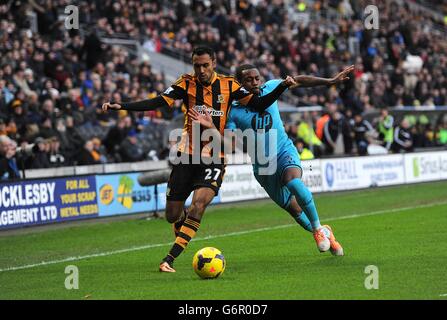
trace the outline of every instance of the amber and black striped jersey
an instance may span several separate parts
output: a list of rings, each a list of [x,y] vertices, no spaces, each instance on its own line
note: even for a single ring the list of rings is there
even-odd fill
[[[170,87],[161,95],[165,100],[169,106],[173,105],[175,100],[183,100],[182,110],[185,114],[185,118],[182,139],[179,145],[179,151],[192,154],[193,150],[191,121],[188,116],[188,109],[193,108],[200,112],[206,110],[212,116],[214,125],[223,136],[227,117],[233,100],[238,100],[241,104],[246,105],[251,100],[252,95],[247,91],[236,81],[234,77],[221,75],[214,72],[211,82],[208,86],[203,85],[196,77],[187,74],[183,75]],[[201,152],[203,156],[209,156],[209,150],[203,149],[207,143],[203,142],[201,148]],[[186,146],[186,141],[189,141],[189,146]],[[189,140],[185,139],[187,135]]]
[[[192,122],[188,115],[188,109],[193,108],[200,112],[206,111],[211,114],[215,126],[223,136],[227,118],[233,101],[237,100],[242,105],[250,107],[262,112],[273,103],[287,87],[283,85],[280,85],[268,95],[261,97],[252,94],[243,88],[233,76],[227,76],[214,73],[210,84],[206,86],[199,81],[196,76],[188,74],[183,75],[157,98],[131,103],[121,103],[122,109],[138,111],[150,110],[160,107],[166,106],[173,107],[175,100],[183,100],[182,110],[185,116],[182,138],[179,144],[178,151],[186,153],[193,154],[194,148],[192,141]],[[201,156],[211,156],[210,151],[203,147],[208,143],[204,141],[201,146]],[[219,155],[223,158],[223,152]]]

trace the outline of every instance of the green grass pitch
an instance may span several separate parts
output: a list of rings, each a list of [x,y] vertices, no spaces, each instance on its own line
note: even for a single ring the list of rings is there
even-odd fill
[[[447,299],[447,279],[446,275],[447,255],[446,227],[447,223],[447,181],[385,188],[316,195],[315,199],[322,223],[330,224],[345,251],[345,257],[333,257],[328,253],[319,253],[311,235],[299,227],[288,214],[269,200],[212,207],[208,209],[196,238],[175,262],[176,274],[158,273],[158,264],[170,248],[173,238],[171,226],[162,219],[98,220],[82,223],[77,222],[51,228],[38,228],[0,235],[0,299],[232,299]],[[204,246],[213,246],[222,250],[228,265],[223,275],[215,280],[200,280],[191,267],[193,254]],[[79,289],[67,290],[64,285],[67,275],[64,271],[67,265],[75,265],[79,271]],[[367,265],[377,266],[379,273],[379,288],[367,290],[364,284],[368,274],[364,272]]]

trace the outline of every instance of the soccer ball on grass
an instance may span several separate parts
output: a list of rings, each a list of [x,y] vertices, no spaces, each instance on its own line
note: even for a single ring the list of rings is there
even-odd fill
[[[193,268],[197,275],[204,279],[211,279],[219,277],[223,273],[225,269],[225,259],[220,250],[212,247],[205,247],[196,253],[193,258]]]

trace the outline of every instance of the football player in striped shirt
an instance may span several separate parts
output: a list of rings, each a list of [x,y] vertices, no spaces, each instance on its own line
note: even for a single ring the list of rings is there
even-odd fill
[[[174,261],[183,251],[199,229],[202,217],[206,208],[217,194],[221,185],[225,169],[225,156],[221,150],[216,158],[213,149],[208,148],[208,141],[200,141],[196,142],[193,136],[193,123],[187,111],[193,109],[200,113],[210,114],[214,126],[222,136],[224,132],[227,117],[233,101],[237,101],[242,105],[255,109],[261,112],[273,103],[290,86],[296,84],[291,76],[279,82],[277,87],[270,93],[261,97],[253,94],[244,89],[234,77],[217,74],[215,70],[217,62],[215,52],[209,47],[202,46],[194,49],[192,54],[193,74],[184,74],[163,93],[152,99],[128,103],[107,102],[103,104],[102,109],[141,111],[173,106],[175,100],[183,100],[182,110],[185,115],[184,127],[177,151],[179,158],[187,160],[174,165],[168,183],[167,191],[166,218],[169,223],[173,224],[176,240],[169,252],[159,265],[160,272],[175,272],[173,265]],[[193,191],[192,205],[185,209],[185,201]],[[200,154],[200,163],[193,163],[194,154]]]

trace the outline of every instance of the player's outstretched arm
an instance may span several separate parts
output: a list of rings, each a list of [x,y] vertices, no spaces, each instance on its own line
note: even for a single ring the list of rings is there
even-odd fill
[[[355,66],[351,65],[340,72],[332,78],[323,78],[311,76],[304,75],[296,76],[294,78],[296,85],[291,86],[291,88],[300,87],[328,86],[332,85],[336,85],[340,83],[344,82],[350,79],[349,74],[354,70]]]
[[[293,77],[287,75],[286,79],[281,82],[273,91],[268,94],[261,97],[251,94],[251,97],[248,103],[243,100],[248,96],[242,97],[242,99],[235,97],[241,104],[253,109],[259,112],[264,112],[270,105],[274,103],[285,90],[297,84]]]
[[[154,110],[157,108],[162,107],[169,106],[165,99],[162,96],[158,96],[152,99],[147,99],[135,102],[129,102],[121,103],[109,102],[102,104],[102,111],[113,110],[120,110],[120,109],[132,111],[145,111]]]

